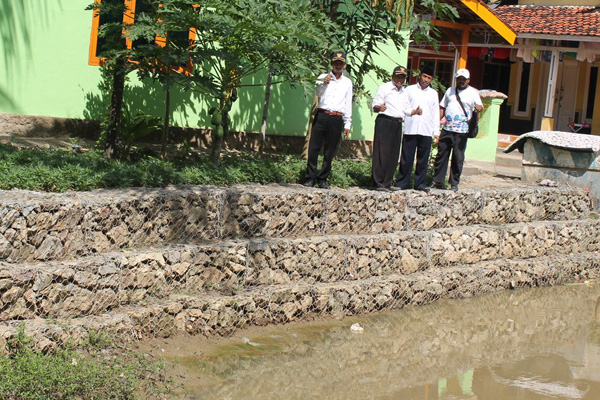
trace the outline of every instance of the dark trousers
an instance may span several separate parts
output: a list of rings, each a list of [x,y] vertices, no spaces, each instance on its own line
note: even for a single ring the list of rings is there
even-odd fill
[[[417,156],[416,163],[414,183],[414,188],[420,188],[426,186],[426,181],[429,158],[431,147],[432,137],[419,135],[404,135],[402,145],[400,167],[395,186],[405,189],[409,187],[410,180],[415,158],[415,151]]]
[[[319,110],[314,118],[308,150],[308,157],[307,170],[305,178],[307,180],[326,181],[331,171],[332,161],[341,138],[344,125],[342,116],[336,116],[327,114]],[[321,170],[318,172],[318,157],[322,146],[324,153],[324,159]]]
[[[451,166],[449,181],[450,185],[454,186],[458,186],[463,167],[468,137],[466,133],[459,133],[443,130],[440,135],[437,154],[434,166],[434,174],[433,181],[436,183],[444,183],[450,157],[450,153],[452,153]]]
[[[398,162],[402,137],[402,123],[400,119],[385,118],[385,116],[380,115],[376,118],[373,145],[372,170],[372,177],[376,188],[390,188]]]

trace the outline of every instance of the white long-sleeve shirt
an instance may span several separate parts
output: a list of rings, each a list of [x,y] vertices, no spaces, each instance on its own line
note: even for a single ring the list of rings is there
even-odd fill
[[[376,106],[386,105],[386,110],[378,113],[394,118],[404,118],[411,113],[410,105],[407,98],[404,87],[397,88],[392,80],[379,87],[372,102],[372,108]]]
[[[333,73],[319,75],[317,82],[316,94],[319,98],[319,103],[318,108],[334,112],[338,112],[342,113],[344,124],[344,129],[350,129],[352,120],[352,97],[353,85],[351,80],[342,74],[338,80]],[[329,84],[325,84],[324,81],[325,77],[330,74],[332,75]]]
[[[404,126],[404,135],[410,135],[433,136],[439,134],[440,124],[440,113],[438,92],[429,86],[424,89],[417,83],[406,88],[407,98],[411,109],[421,108],[422,114],[420,115],[406,116]]]

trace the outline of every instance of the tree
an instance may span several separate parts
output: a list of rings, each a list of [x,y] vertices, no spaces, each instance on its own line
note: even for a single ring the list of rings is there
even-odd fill
[[[237,92],[244,87],[243,79],[272,66],[272,74],[277,83],[286,82],[297,84],[305,83],[308,77],[313,80],[314,57],[330,47],[333,24],[311,5],[310,0],[206,0],[199,2],[195,0],[160,0],[161,7],[157,8],[156,15],[136,16],[136,23],[128,29],[128,35],[133,39],[140,37],[167,36],[172,31],[191,30],[195,31],[195,38],[186,48],[174,47],[167,53],[156,54],[139,52],[135,58],[142,65],[150,65],[157,60],[162,65],[169,65],[160,57],[169,57],[180,62],[185,58],[190,60],[195,66],[190,74],[180,74],[177,78],[185,89],[197,90],[213,99],[216,103],[210,110],[213,133],[211,156],[213,163],[218,164],[223,140],[230,127],[229,113],[237,97]],[[160,76],[160,68],[141,68],[140,75],[156,78]]]
[[[100,18],[106,21],[99,29],[98,36],[102,39],[103,45],[98,54],[103,60],[102,67],[110,71],[111,83],[110,104],[106,123],[103,134],[104,138],[104,150],[106,158],[119,158],[119,141],[124,92],[126,76],[132,70],[132,66],[127,60],[127,51],[123,32],[126,26],[122,23],[126,5],[121,1],[105,1],[100,4],[94,3],[86,8],[100,13]]]

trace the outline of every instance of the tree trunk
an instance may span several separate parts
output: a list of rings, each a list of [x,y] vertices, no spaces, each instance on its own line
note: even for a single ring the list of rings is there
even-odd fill
[[[308,149],[310,141],[312,127],[314,119],[314,114],[315,116],[318,106],[319,100],[318,96],[314,95],[311,109],[307,131],[303,148],[302,153],[302,159],[308,159]]]
[[[120,134],[122,110],[124,93],[126,71],[125,62],[125,58],[122,57],[118,59],[114,68],[113,79],[113,83],[109,113],[107,130],[104,154],[105,158],[110,158],[115,159],[119,157],[119,150],[118,143]]]
[[[212,143],[210,159],[212,163],[216,166],[218,166],[219,165],[221,149],[222,147],[223,137],[224,136],[216,134],[214,130],[213,133],[213,143]],[[215,129],[221,128],[222,129],[221,125]]]
[[[214,112],[211,122],[213,123],[212,142],[210,158],[211,162],[217,167],[219,164],[223,141],[226,134],[228,134],[228,114],[229,110],[227,106],[228,99],[223,97],[220,101],[219,106]]]
[[[263,113],[261,127],[261,141],[259,147],[259,154],[263,155],[266,141],[266,131],[268,114],[268,110],[270,102],[271,88],[273,72],[273,64],[271,63],[268,70],[266,86],[265,93],[265,98],[263,108]]]
[[[162,159],[166,159],[166,148],[168,137],[170,122],[170,106],[171,88],[167,86],[166,93],[165,109],[164,122],[162,136],[162,144],[161,151]]]

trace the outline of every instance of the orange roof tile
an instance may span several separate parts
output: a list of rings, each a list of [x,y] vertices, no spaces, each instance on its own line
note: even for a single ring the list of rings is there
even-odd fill
[[[600,8],[591,6],[551,6],[529,5],[510,5],[506,6],[500,6],[492,10],[495,15],[505,22],[519,34],[527,33],[534,34],[565,35],[580,36],[589,36],[600,37]]]

